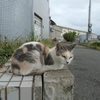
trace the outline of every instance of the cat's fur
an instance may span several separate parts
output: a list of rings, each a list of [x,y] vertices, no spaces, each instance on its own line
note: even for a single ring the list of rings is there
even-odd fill
[[[50,49],[46,46],[41,43],[37,42],[27,42],[29,43],[25,43],[17,49],[14,53],[11,58],[11,68],[13,73],[17,75],[21,75],[38,74],[42,74],[47,71],[61,69],[65,66],[63,65],[65,65],[69,64],[72,60],[73,59],[73,55],[72,51],[76,44],[69,45],[69,46],[65,43],[57,43],[56,46],[51,49]]]

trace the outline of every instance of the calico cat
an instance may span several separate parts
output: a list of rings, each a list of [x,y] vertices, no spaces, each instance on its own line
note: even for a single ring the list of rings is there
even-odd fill
[[[71,62],[73,58],[73,51],[72,53],[74,46],[75,48],[76,44],[67,45],[66,43],[57,43],[55,47],[51,48],[51,49],[48,47],[39,42],[27,42],[29,43],[25,43],[18,48],[14,53],[11,58],[11,68],[13,73],[17,75],[29,75],[42,74],[47,71],[61,69],[66,65],[70,63],[71,63]]]

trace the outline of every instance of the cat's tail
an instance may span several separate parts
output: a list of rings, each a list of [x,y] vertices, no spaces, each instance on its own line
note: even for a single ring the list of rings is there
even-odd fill
[[[45,73],[46,72],[48,72],[56,70],[57,69],[52,69],[48,67],[43,67],[40,69],[32,72],[28,75],[41,75]]]

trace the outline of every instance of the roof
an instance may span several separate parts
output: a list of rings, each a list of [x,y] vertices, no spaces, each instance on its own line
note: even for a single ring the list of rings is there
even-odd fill
[[[67,29],[78,31],[82,32],[87,33],[87,31],[84,31],[71,28],[63,26],[57,25],[56,26]],[[97,35],[98,34],[92,33],[93,34]]]

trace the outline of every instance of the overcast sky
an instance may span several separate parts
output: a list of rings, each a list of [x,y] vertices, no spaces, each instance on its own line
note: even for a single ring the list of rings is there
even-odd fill
[[[57,25],[63,26],[76,29],[84,31],[87,31],[88,27],[88,12],[89,4],[89,0],[49,0],[50,2],[50,15],[52,20],[56,22]],[[91,0],[91,17],[92,29],[92,33],[95,33],[100,35],[100,0]]]

